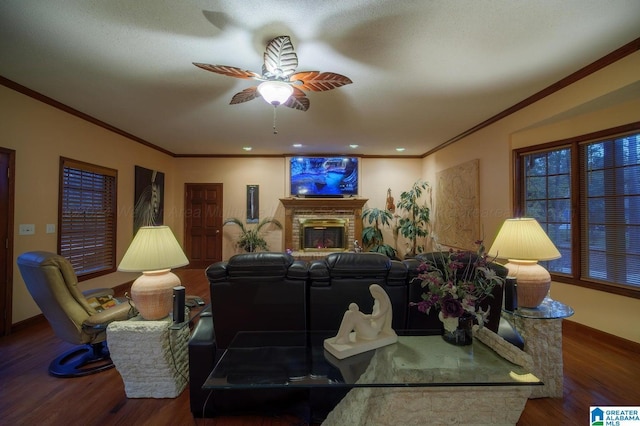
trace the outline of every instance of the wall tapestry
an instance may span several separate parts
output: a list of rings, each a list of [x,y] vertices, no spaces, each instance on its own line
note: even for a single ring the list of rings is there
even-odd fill
[[[134,205],[134,235],[141,226],[163,225],[164,187],[164,173],[154,170],[147,169],[139,166],[135,166],[135,182]]]
[[[437,243],[448,246],[461,249],[476,250],[475,242],[481,238],[479,210],[479,160],[476,159],[439,172],[436,177],[436,209],[435,226]]]
[[[246,220],[247,223],[259,223],[259,185],[247,185],[246,194],[247,195]]]

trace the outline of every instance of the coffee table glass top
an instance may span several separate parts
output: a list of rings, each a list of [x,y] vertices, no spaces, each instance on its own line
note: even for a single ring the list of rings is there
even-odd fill
[[[525,369],[506,360],[482,343],[475,340],[470,346],[455,346],[444,341],[441,336],[405,335],[400,331],[398,343],[339,360],[323,349],[323,340],[336,333],[324,332],[284,332],[241,332],[236,336],[203,385],[203,389],[310,387],[390,387],[495,386],[542,385],[541,381]]]

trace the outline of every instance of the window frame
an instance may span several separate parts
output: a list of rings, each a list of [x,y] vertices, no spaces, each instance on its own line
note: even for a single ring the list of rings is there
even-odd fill
[[[58,228],[57,249],[59,254],[67,258],[74,266],[74,271],[77,264],[73,259],[69,259],[67,251],[63,247],[65,224],[66,220],[63,210],[65,202],[65,169],[70,168],[107,177],[112,178],[112,189],[109,194],[110,206],[111,211],[105,217],[104,223],[113,231],[105,239],[110,248],[105,256],[100,256],[105,262],[99,264],[101,269],[89,272],[85,272],[76,270],[78,281],[83,281],[100,276],[115,272],[116,268],[117,224],[117,204],[118,170],[110,168],[64,157],[60,157],[59,178],[58,221]]]
[[[582,277],[582,260],[583,256],[582,243],[583,239],[582,232],[583,224],[581,208],[580,189],[582,175],[580,153],[580,146],[586,143],[608,140],[620,137],[640,131],[640,121],[569,138],[516,149],[512,151],[512,157],[514,181],[513,192],[513,210],[516,216],[521,216],[525,210],[526,181],[524,160],[526,156],[540,152],[544,152],[568,147],[571,151],[571,170],[570,174],[571,188],[571,243],[572,251],[571,274],[563,274],[550,272],[553,281],[565,283],[619,295],[640,299],[640,289],[629,285],[599,281]]]

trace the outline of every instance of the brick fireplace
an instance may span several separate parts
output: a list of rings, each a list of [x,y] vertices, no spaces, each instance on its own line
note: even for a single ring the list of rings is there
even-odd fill
[[[352,249],[354,240],[360,240],[362,233],[362,208],[369,199],[357,198],[281,198],[281,202],[285,208],[284,232],[285,240],[285,248],[297,252],[310,251],[314,252],[323,251],[339,251]],[[301,230],[305,222],[314,221],[330,223],[341,223],[345,230],[346,238],[342,248],[336,247],[309,247],[305,250],[304,243]]]

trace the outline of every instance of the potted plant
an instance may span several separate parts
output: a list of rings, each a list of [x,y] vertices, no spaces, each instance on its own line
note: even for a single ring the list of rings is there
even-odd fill
[[[385,243],[381,227],[389,226],[393,217],[390,211],[377,208],[367,208],[362,214],[363,221],[368,221],[369,225],[363,228],[362,235],[362,241],[364,249],[371,252],[376,252],[384,254],[392,259],[396,257],[396,249],[390,245]]]
[[[246,252],[253,252],[259,250],[268,251],[268,246],[266,241],[263,237],[260,232],[262,228],[269,224],[273,224],[276,228],[281,229],[283,228],[281,223],[276,219],[268,217],[261,220],[256,226],[249,228],[240,220],[236,218],[228,218],[223,222],[223,226],[228,224],[240,226],[241,233],[236,243],[238,247]]]
[[[409,191],[402,192],[399,200],[397,204],[398,208],[405,211],[405,215],[400,218],[398,224],[398,229],[401,235],[410,241],[410,248],[406,255],[408,257],[412,257],[424,251],[424,245],[417,245],[418,238],[423,238],[429,235],[428,226],[430,222],[430,209],[425,202],[421,202],[421,195],[430,187],[427,183],[421,180],[419,180],[414,183]]]

